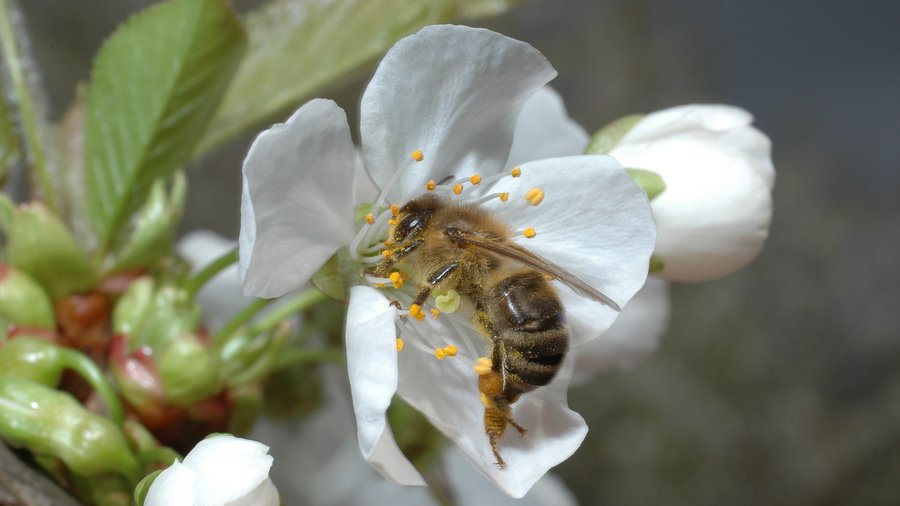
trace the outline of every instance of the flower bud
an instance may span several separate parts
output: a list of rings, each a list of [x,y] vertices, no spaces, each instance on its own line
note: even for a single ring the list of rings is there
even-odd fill
[[[115,307],[113,315],[113,324],[114,332],[129,335],[130,350],[143,346],[148,346],[156,352],[161,352],[171,340],[185,333],[196,331],[199,326],[201,315],[199,306],[180,288],[166,285],[160,286],[151,278],[147,277],[133,281]]]
[[[55,321],[52,304],[48,296],[41,286],[25,273],[19,270],[4,264],[0,264],[0,316],[9,323],[19,326],[28,327],[55,328]]]
[[[50,387],[57,386],[64,370],[70,370],[82,377],[105,402],[111,418],[118,423],[122,423],[123,413],[120,402],[114,390],[107,380],[106,375],[91,359],[79,351],[59,346],[40,338],[20,335],[0,345],[0,369],[3,375],[25,379]]]
[[[141,471],[139,463],[131,452],[123,435],[109,419],[89,411],[70,395],[31,381],[12,377],[0,376],[0,402],[4,407],[0,412],[0,435],[8,444],[25,447],[37,456],[52,457],[62,460],[73,473],[83,476],[91,476],[103,473],[118,473],[133,481],[140,479]]]
[[[158,179],[153,183],[146,201],[137,215],[133,230],[125,245],[117,254],[112,270],[120,270],[135,267],[147,266],[171,252],[174,231],[180,219],[186,195],[186,177],[180,172],[175,175],[170,193],[167,196],[164,179]]]
[[[216,434],[198,443],[182,462],[175,461],[171,466],[155,477],[147,492],[143,506],[166,506],[176,504],[226,504],[234,506],[278,506],[280,499],[277,490],[269,477],[269,472],[274,460],[267,452],[269,448],[261,443],[224,434]]]
[[[8,243],[7,247],[10,264],[28,274],[45,288],[53,300],[57,300],[70,293],[85,290],[91,287],[95,280],[95,270],[85,252],[81,250],[68,229],[55,215],[40,203],[20,205],[13,214],[8,233]]]
[[[221,390],[224,384],[221,371],[218,351],[208,339],[191,333],[185,333],[171,340],[166,348],[162,350],[158,361],[160,376],[167,400],[176,405],[185,407],[215,394]]]
[[[651,203],[658,228],[655,255],[662,265],[659,275],[674,281],[704,281],[727,275],[745,266],[757,256],[767,238],[772,210],[771,192],[775,176],[769,138],[751,126],[752,116],[742,109],[721,105],[685,105],[648,114],[632,125],[608,152],[626,167],[652,171],[662,179],[665,187]]]

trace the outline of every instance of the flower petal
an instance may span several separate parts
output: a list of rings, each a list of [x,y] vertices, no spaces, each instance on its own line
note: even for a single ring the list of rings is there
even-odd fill
[[[545,86],[527,100],[518,119],[513,142],[507,165],[509,167],[531,161],[554,157],[577,155],[582,154],[589,140],[589,136],[585,130],[568,116],[562,99],[558,93],[549,86]]]
[[[245,296],[276,297],[298,288],[340,247],[347,244],[353,235],[353,183],[357,160],[344,112],[333,101],[317,99],[309,102],[296,111],[286,123],[275,125],[258,136],[251,147],[243,166],[244,181],[240,241],[240,267]]]
[[[644,286],[628,303],[610,328],[599,337],[570,352],[574,356],[575,364],[573,384],[581,384],[590,380],[599,372],[612,368],[627,368],[632,366],[637,360],[655,350],[668,324],[670,308],[667,281],[651,275]]]
[[[734,106],[714,104],[691,104],[666,109],[648,114],[620,140],[620,146],[666,142],[680,142],[685,138],[698,137],[707,143],[711,148],[725,156],[746,160],[752,169],[763,179],[770,190],[774,186],[775,172],[771,157],[771,143],[767,136],[752,126],[753,117],[748,111]],[[627,162],[620,160],[626,166],[631,166]],[[612,155],[616,156],[614,149]]]
[[[484,409],[479,399],[476,374],[473,369],[475,357],[468,352],[469,346],[459,341],[459,355],[439,361],[422,349],[411,347],[400,353],[400,380],[398,392],[408,403],[423,413],[436,428],[453,440],[469,461],[507,494],[517,498],[523,497],[548,470],[566,459],[579,447],[587,432],[587,427],[582,417],[568,408],[566,392],[571,375],[571,360],[566,360],[556,377],[550,384],[524,395],[513,407],[513,415],[516,421],[529,431],[523,438],[511,428],[499,444],[499,450],[508,465],[502,470],[497,467],[484,429],[483,418]],[[457,327],[458,333],[451,339],[480,339],[470,327]],[[437,330],[438,320],[426,320],[428,325]]]
[[[144,502],[144,506],[194,506],[194,474],[191,469],[176,460],[173,464],[161,472],[152,483]]]
[[[361,140],[367,168],[378,187],[385,188],[395,173],[403,174],[389,193],[390,199],[405,201],[419,193],[429,179],[439,180],[446,176],[464,177],[473,173],[489,174],[502,170],[508,156],[518,115],[526,100],[557,74],[539,51],[527,44],[487,30],[461,26],[441,25],[426,27],[417,33],[398,42],[385,56],[363,95],[361,106]],[[408,171],[414,163],[410,155],[415,149],[424,152],[424,160]]]
[[[666,188],[652,203],[659,230],[656,252],[665,265],[659,275],[675,281],[705,281],[729,274],[745,266],[757,256],[767,238],[772,209],[770,189],[774,179],[767,137],[749,126],[750,115],[740,109],[722,106],[687,106],[648,115],[610,153],[626,166],[655,171],[663,178]]]
[[[622,306],[644,285],[656,236],[656,228],[646,195],[631,179],[616,160],[608,156],[595,155],[548,159],[522,165],[520,178],[505,177],[487,191],[510,192],[509,202],[503,203],[496,199],[483,205],[505,220],[515,230],[535,229],[536,237],[528,239],[520,235],[515,238],[516,242],[571,273]],[[596,337],[611,325],[618,313],[609,307],[579,297],[576,305],[568,304],[566,310],[573,347]],[[539,206],[531,207],[524,198],[530,188],[542,188],[545,197]],[[561,295],[572,294],[567,288],[561,288]]]
[[[359,444],[362,454],[379,473],[393,483],[409,485],[425,485],[424,480],[399,449],[387,422],[386,412],[397,389],[398,377],[396,338],[396,326],[397,311],[377,289],[365,286],[355,286],[351,290],[346,329],[347,365],[356,420]]]

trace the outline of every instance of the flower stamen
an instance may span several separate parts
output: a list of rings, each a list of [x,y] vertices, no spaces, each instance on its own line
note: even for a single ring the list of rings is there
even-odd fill
[[[398,352],[402,351],[404,347],[404,343],[403,339],[398,337],[397,339],[396,337],[396,348]]]
[[[540,204],[543,200],[545,195],[543,190],[536,187],[531,189],[526,193],[525,198],[532,206],[536,206]]]
[[[533,238],[536,236],[536,232],[534,228],[533,227],[529,227],[524,230],[522,234],[525,237],[529,239]]]
[[[424,160],[424,153],[420,150],[414,150],[411,154],[412,159],[416,162],[420,162]]]

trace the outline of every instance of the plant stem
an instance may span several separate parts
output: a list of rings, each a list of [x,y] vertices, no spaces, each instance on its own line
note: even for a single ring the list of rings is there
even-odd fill
[[[276,370],[285,367],[294,365],[319,363],[328,362],[340,364],[344,362],[345,358],[344,350],[331,348],[332,349],[301,349],[288,351],[283,356],[278,359],[277,366],[271,370]]]
[[[249,321],[260,311],[277,299],[257,299],[238,313],[225,325],[214,334],[214,338],[215,342],[220,343],[227,337],[240,327]]]
[[[45,204],[54,212],[59,212],[59,205],[51,182],[47,160],[39,133],[39,123],[40,119],[36,117],[36,109],[34,99],[28,87],[25,66],[28,62],[22,60],[28,56],[22,54],[16,35],[16,29],[21,27],[14,26],[13,17],[17,15],[14,0],[0,0],[0,52],[9,76],[17,103],[20,120],[31,164],[37,176],[37,181],[42,191]]]
[[[185,283],[184,287],[188,295],[193,298],[200,289],[211,279],[222,271],[238,261],[238,249],[234,248],[213,261],[202,269]]]
[[[315,288],[311,288],[283,302],[274,310],[269,314],[264,317],[250,329],[250,334],[255,335],[266,331],[277,325],[283,320],[291,315],[308,308],[326,299],[325,295]]]

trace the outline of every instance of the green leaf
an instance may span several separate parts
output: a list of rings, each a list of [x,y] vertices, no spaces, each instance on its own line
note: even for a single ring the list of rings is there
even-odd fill
[[[20,158],[20,150],[18,137],[11,114],[11,110],[5,100],[0,95],[0,186],[2,186],[10,169]]]
[[[351,79],[398,40],[429,24],[446,22],[458,18],[497,14],[524,0],[340,0],[325,2],[302,2],[294,0],[276,0],[247,15],[246,22],[250,41],[249,50],[213,121],[213,125],[198,146],[198,154],[205,153],[238,135],[258,128],[280,118],[302,101],[325,88]]]
[[[189,161],[195,145],[206,128],[242,55],[246,40],[242,27],[226,0],[170,0],[156,5],[132,17],[107,40],[95,59],[86,119],[87,202],[89,215],[100,236],[100,249],[108,249],[132,211],[142,203],[153,180],[168,176]]]
[[[617,119],[603,127],[592,136],[586,149],[584,154],[605,154],[611,151],[632,128],[643,118],[643,114],[634,114]]]

